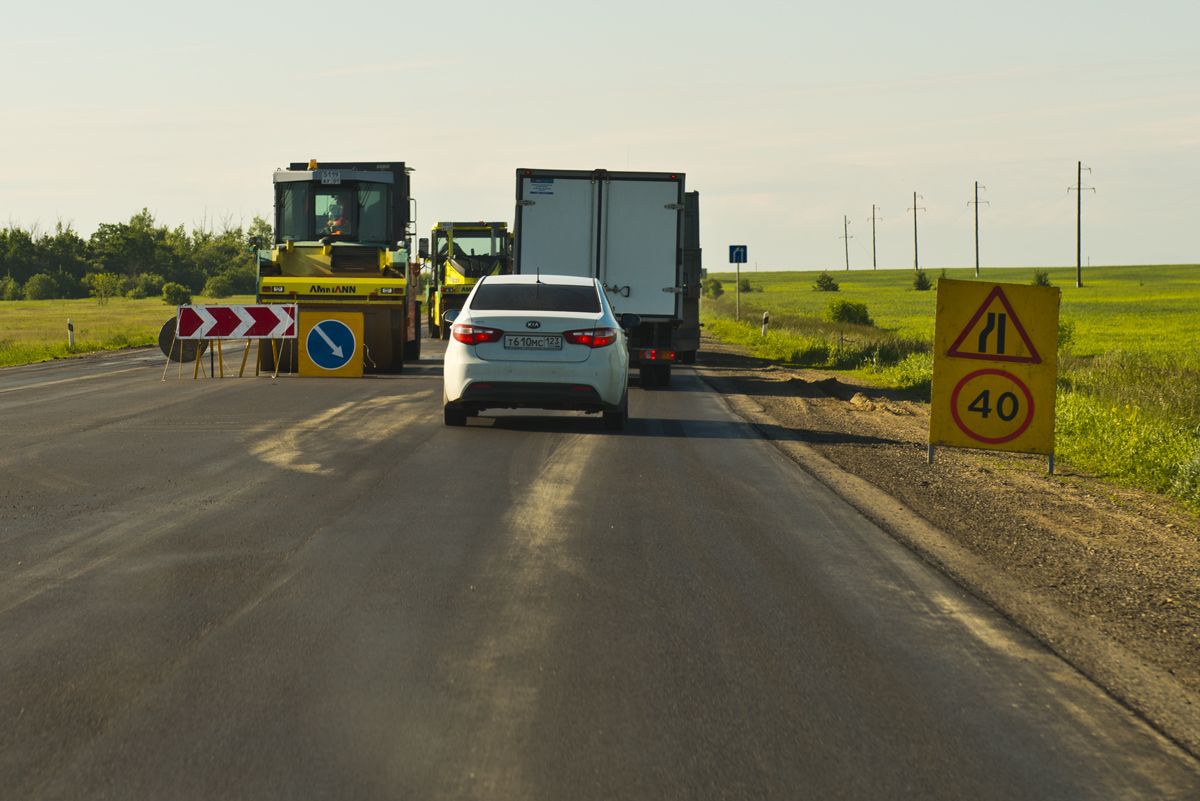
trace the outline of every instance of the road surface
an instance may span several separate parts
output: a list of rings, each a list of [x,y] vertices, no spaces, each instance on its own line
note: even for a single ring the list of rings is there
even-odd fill
[[[18,799],[621,799],[1088,799],[1200,797],[1197,764],[1024,634],[906,550],[760,439],[690,369],[680,369],[671,391],[631,390],[631,424],[625,433],[605,432],[597,416],[497,412],[454,429],[442,426],[439,348],[426,342],[427,358],[401,376],[346,380],[162,378],[162,359],[147,351],[0,371],[0,780],[0,797]]]

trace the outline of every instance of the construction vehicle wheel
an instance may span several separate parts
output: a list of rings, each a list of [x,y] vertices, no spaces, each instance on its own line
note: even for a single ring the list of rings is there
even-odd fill
[[[206,340],[177,340],[176,335],[176,318],[172,316],[162,327],[159,333],[158,342],[160,349],[169,360],[175,362],[189,362],[193,361],[204,353],[208,344]]]
[[[444,423],[448,426],[462,426],[466,425],[467,415],[463,410],[450,404],[444,404]]]
[[[692,350],[688,351],[680,351],[680,359],[681,363],[690,365],[695,363],[696,359],[696,350]]]
[[[639,378],[640,384],[643,389],[649,389],[654,387],[657,382],[656,368],[651,365],[639,367]]]
[[[660,365],[655,368],[657,372],[656,382],[659,386],[668,387],[671,382],[671,365]]]

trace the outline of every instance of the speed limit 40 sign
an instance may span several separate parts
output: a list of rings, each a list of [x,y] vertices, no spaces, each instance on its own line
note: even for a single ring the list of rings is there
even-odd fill
[[[991,449],[1052,455],[1054,448],[1054,409],[1057,369],[1057,335],[1060,294],[1057,288],[1014,284],[998,284],[942,279],[938,284],[930,437],[930,445]]]

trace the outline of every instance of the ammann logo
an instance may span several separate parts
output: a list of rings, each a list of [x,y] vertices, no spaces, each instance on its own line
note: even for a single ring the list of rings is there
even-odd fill
[[[310,293],[315,294],[356,294],[356,288],[352,285],[333,286],[313,285],[310,288]]]

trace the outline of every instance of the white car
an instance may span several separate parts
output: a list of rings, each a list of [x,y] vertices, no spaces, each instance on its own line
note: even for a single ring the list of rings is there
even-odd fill
[[[615,316],[597,279],[554,275],[503,275],[485,277],[476,284],[452,325],[444,362],[444,424],[461,427],[469,417],[491,408],[562,409],[602,413],[606,429],[622,430],[628,411],[628,351],[623,327],[634,327],[638,321],[634,315]]]

